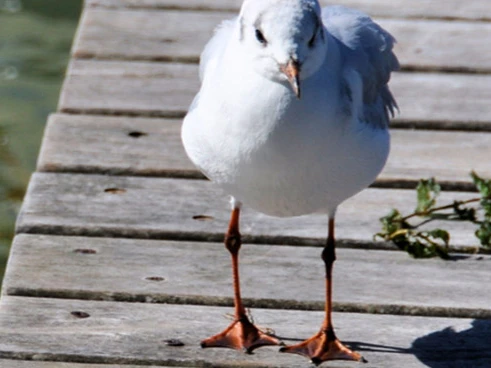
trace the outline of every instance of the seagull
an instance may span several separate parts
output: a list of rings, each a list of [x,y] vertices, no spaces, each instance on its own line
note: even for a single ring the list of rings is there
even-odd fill
[[[202,347],[226,347],[251,353],[254,349],[269,345],[283,345],[278,339],[259,330],[248,317],[241,299],[238,256],[241,245],[239,219],[242,203],[264,214],[280,217],[291,217],[314,213],[325,213],[327,217],[327,241],[322,252],[326,278],[325,303],[325,318],[318,333],[298,344],[282,347],[279,351],[307,356],[315,365],[334,359],[365,361],[360,354],[349,349],[336,337],[331,317],[332,303],[332,270],[335,259],[335,215],[339,204],[371,184],[384,167],[390,149],[389,120],[398,106],[388,87],[391,72],[398,70],[399,64],[393,52],[394,38],[363,12],[340,6],[320,7],[318,0],[245,0],[237,17],[220,23],[201,55],[200,64],[201,89],[194,99],[184,120],[181,134],[186,153],[199,170],[231,196],[231,217],[225,237],[225,247],[231,253],[235,311],[234,321],[224,331],[200,342]]]

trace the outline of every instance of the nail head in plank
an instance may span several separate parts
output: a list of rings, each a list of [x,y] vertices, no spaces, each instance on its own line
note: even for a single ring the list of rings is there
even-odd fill
[[[14,355],[38,360],[49,359],[77,360],[91,363],[183,365],[238,367],[304,367],[307,363],[304,357],[288,354],[278,354],[278,348],[273,347],[261,349],[251,356],[227,349],[201,349],[198,344],[200,340],[224,328],[231,321],[224,315],[231,312],[231,308],[122,303],[33,298],[4,297],[1,301],[0,316],[0,350],[5,355]],[[479,320],[334,313],[334,321],[339,338],[361,352],[369,361],[369,366],[378,368],[402,366],[406,368],[420,368],[444,363],[469,364],[484,366],[491,363],[490,337],[491,321]],[[281,337],[292,338],[287,343],[306,338],[317,331],[324,315],[320,312],[264,310],[256,309],[251,312],[259,326],[271,328]],[[92,317],[81,320],[74,318],[70,312],[76,309],[87,311]],[[166,346],[165,339],[177,338],[186,345],[179,347]],[[345,362],[332,362],[331,367],[347,367]]]
[[[169,10],[165,11],[145,10],[89,9],[84,14],[73,50],[74,57],[109,59],[155,60],[197,62],[205,44],[212,35],[214,28],[224,20],[236,17],[236,13],[225,13]],[[390,19],[375,19],[379,24],[389,31],[398,41],[394,48],[403,68],[414,70],[431,70],[491,72],[491,58],[486,46],[491,43],[491,23],[482,23],[458,21]]]
[[[170,119],[95,116],[56,114],[50,117],[46,128],[37,167],[39,171],[60,172],[103,173],[129,175],[195,177],[203,178],[187,157],[181,143],[180,132],[181,120]],[[392,130],[392,147],[388,162],[379,180],[395,185],[405,181],[414,183],[421,178],[435,177],[439,182],[450,182],[463,189],[471,186],[469,171],[474,170],[484,177],[491,177],[491,168],[487,160],[491,155],[491,133],[430,131],[422,130]]]
[[[148,116],[183,117],[199,87],[198,69],[196,65],[184,64],[137,62],[80,60],[72,60],[60,99],[59,109],[63,112],[144,115]],[[465,123],[465,127],[471,130],[480,124],[488,126],[491,122],[491,110],[488,105],[491,98],[491,75],[438,74],[434,73],[395,73],[391,83],[391,87],[400,105],[401,113],[396,120],[408,125],[412,122],[430,122],[451,127],[456,124],[460,127]]]
[[[17,224],[17,232],[69,235],[104,236],[209,240],[221,241],[229,218],[229,206],[226,195],[211,182],[202,180],[166,179],[114,176],[35,173],[32,177]],[[404,213],[411,213],[416,205],[414,192],[406,190],[367,189],[340,206],[337,218],[337,232],[339,239],[350,239],[349,244],[353,241],[373,247],[373,235],[380,231],[379,218],[386,215],[392,208],[398,208]],[[241,227],[245,241],[275,243],[324,243],[327,230],[327,216],[320,214],[278,219],[252,211],[245,206],[242,214]],[[452,222],[451,233],[453,246],[479,246],[474,234],[474,226],[468,223]],[[475,197],[475,193],[444,192],[440,195],[442,203],[451,203],[455,200]],[[192,218],[201,215],[211,216],[212,221],[198,221]],[[432,226],[449,226],[436,222]]]
[[[45,130],[42,147],[39,156],[37,169],[41,171],[52,171],[157,176],[203,177],[187,157],[181,142],[180,133],[181,120],[169,119],[118,117],[55,114],[50,116]]]
[[[388,17],[403,18],[436,18],[451,19],[490,20],[489,11],[489,2],[486,0],[474,0],[470,2],[463,2],[459,0],[447,0],[444,7],[441,3],[430,0],[414,0],[410,2],[406,0],[336,0],[336,4],[352,7],[366,12],[373,15]],[[216,0],[212,1],[192,0],[188,0],[184,2],[181,0],[86,0],[86,5],[90,7],[133,8],[154,8],[208,10],[230,10],[237,11],[244,0]],[[332,5],[332,1],[324,0],[319,1],[323,6]]]
[[[222,243],[211,243],[53,236],[21,234],[15,237],[3,289],[6,295],[38,295],[63,298],[170,303],[184,299],[193,303],[230,304],[232,293],[230,272],[230,258]],[[334,270],[334,301],[340,308],[344,305],[365,313],[382,312],[372,306],[377,305],[390,314],[396,305],[411,314],[470,317],[491,315],[489,300],[491,285],[485,281],[489,273],[491,256],[460,256],[451,261],[443,261],[439,259],[415,260],[404,252],[339,249]],[[254,300],[245,304],[282,309],[318,307],[323,309],[324,271],[319,248],[245,244],[241,250],[241,276],[243,297]]]

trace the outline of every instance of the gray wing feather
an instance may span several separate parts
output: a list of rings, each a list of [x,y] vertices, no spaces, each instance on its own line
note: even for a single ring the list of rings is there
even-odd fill
[[[322,20],[327,30],[337,41],[341,51],[343,66],[355,69],[361,77],[363,84],[363,90],[364,116],[367,121],[380,122],[387,126],[389,122],[389,113],[393,115],[397,104],[388,87],[391,72],[399,70],[399,63],[393,51],[395,40],[391,35],[377,24],[367,15],[359,11],[340,6],[323,7],[322,14]]]

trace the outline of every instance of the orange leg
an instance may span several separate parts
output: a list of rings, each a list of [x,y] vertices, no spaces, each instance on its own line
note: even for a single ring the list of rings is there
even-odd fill
[[[337,338],[334,332],[331,315],[332,307],[332,270],[333,264],[336,258],[335,253],[334,224],[334,218],[329,220],[329,229],[327,243],[322,253],[322,258],[325,264],[326,272],[326,290],[325,317],[323,323],[319,332],[310,338],[298,344],[281,348],[280,352],[292,353],[302,355],[311,359],[312,363],[318,365],[325,361],[332,360],[350,360],[363,362],[367,362],[360,354],[352,351],[342,344]]]
[[[234,320],[224,331],[201,342],[201,347],[205,348],[212,347],[221,347],[235,349],[250,353],[257,348],[268,345],[281,345],[279,340],[260,331],[248,318],[241,298],[239,276],[239,267],[238,256],[241,245],[241,237],[239,231],[239,209],[235,208],[232,212],[228,230],[225,239],[225,246],[231,255],[232,263],[234,295],[235,313]]]

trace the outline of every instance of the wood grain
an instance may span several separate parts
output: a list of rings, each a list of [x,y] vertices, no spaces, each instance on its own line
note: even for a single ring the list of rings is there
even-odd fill
[[[91,302],[76,300],[4,297],[1,301],[0,316],[0,356],[7,355],[26,359],[47,360],[83,361],[88,363],[189,366],[256,367],[304,367],[308,364],[305,358],[289,354],[278,354],[278,348],[263,348],[251,356],[226,349],[199,349],[199,341],[224,328],[230,322],[224,315],[232,310],[227,308],[103,302]],[[485,366],[491,363],[489,339],[490,322],[485,320],[458,319],[335,313],[334,320],[339,338],[363,354],[370,363],[366,367],[391,368],[401,366],[408,368],[419,368],[454,363],[458,366]],[[322,319],[323,312],[285,311],[256,309],[251,312],[259,326],[271,328],[288,343],[303,339],[316,332]],[[166,346],[167,339],[179,339],[185,344],[180,347]],[[81,319],[72,316],[72,311],[82,311],[89,314],[89,318]],[[335,362],[329,364],[334,367],[346,367],[346,363]]]
[[[103,236],[191,240],[221,241],[229,218],[228,198],[211,182],[200,180],[168,179],[91,175],[35,173],[32,177],[17,225],[17,232],[68,235]],[[341,205],[337,217],[337,232],[340,246],[386,246],[373,242],[373,235],[381,230],[378,218],[386,215],[393,208],[398,208],[404,213],[411,213],[414,209],[416,200],[414,191],[398,190],[368,189]],[[246,242],[285,244],[324,244],[327,230],[327,216],[322,214],[280,219],[267,216],[251,210],[246,205],[242,213],[242,232]],[[474,235],[475,227],[471,224],[456,222],[442,224],[435,221],[431,226],[451,227],[452,245],[456,247],[470,246],[477,247],[479,243]],[[440,199],[442,203],[451,203],[455,200],[473,198],[476,193],[443,192]],[[201,221],[202,216],[212,217],[207,221]]]
[[[490,20],[489,8],[489,4],[487,0],[475,0],[468,2],[464,2],[457,0],[449,0],[445,1],[445,7],[438,2],[430,0],[416,0],[412,1],[402,0],[336,0],[335,2],[326,0],[320,0],[321,5],[325,6],[334,4],[338,4],[355,8],[376,16],[403,18],[427,18],[458,19],[483,20]],[[216,0],[212,1],[192,0],[188,0],[184,2],[180,0],[86,0],[87,6],[92,7],[126,8],[151,8],[174,9],[210,10],[231,11],[237,11],[242,3],[242,0]]]
[[[120,365],[90,364],[76,363],[56,362],[52,361],[28,361],[20,360],[0,359],[0,367],[5,368],[108,368],[123,367]],[[133,365],[124,365],[124,368],[141,368],[141,365],[137,366]],[[147,368],[171,368],[168,366],[160,366],[152,365]],[[176,368],[182,368],[181,366]],[[5,355],[5,351],[3,354]]]
[[[186,64],[112,61],[72,60],[60,99],[59,108],[62,112],[118,114],[171,117],[183,117],[199,87],[197,66]],[[390,85],[400,105],[401,114],[397,116],[398,126],[438,127],[469,130],[484,129],[489,130],[491,122],[491,110],[488,105],[491,98],[491,75],[440,74],[436,73],[396,73]]]
[[[66,112],[89,113],[120,114],[175,117],[182,117],[192,100],[199,87],[197,67],[193,65],[169,63],[164,64],[152,63],[106,61],[102,62],[85,60],[72,60],[69,69],[61,94],[59,104],[59,110]]]
[[[223,349],[199,349],[199,341],[226,327],[232,307],[229,258],[221,243],[229,215],[228,197],[200,175],[186,157],[180,142],[180,122],[199,87],[196,65],[200,51],[218,22],[235,14],[243,0],[85,0],[85,10],[73,48],[73,56],[60,99],[59,113],[50,117],[38,163],[38,172],[33,175],[21,210],[0,300],[0,367],[10,368],[211,367],[306,367],[307,360],[265,348],[250,356]],[[339,337],[368,358],[367,368],[491,367],[491,319],[489,272],[490,255],[453,253],[450,261],[412,259],[389,244],[372,239],[380,229],[379,218],[395,207],[408,214],[415,208],[415,193],[407,190],[371,188],[342,204],[337,218],[338,258],[334,270],[334,321]],[[448,188],[469,189],[468,171],[473,169],[490,178],[491,90],[491,17],[489,0],[460,1],[406,0],[341,0],[337,2],[368,12],[399,39],[396,49],[405,72],[395,74],[390,84],[402,110],[393,123],[393,153],[377,185],[382,186],[410,185],[421,177],[437,176]],[[323,269],[319,254],[326,238],[327,216],[320,214],[284,219],[268,217],[244,207],[241,228],[245,241],[241,253],[241,272],[245,302],[259,326],[272,329],[289,344],[316,333],[323,316]],[[437,222],[426,226],[451,228],[452,251],[485,253],[474,236],[475,227],[456,222],[442,224]],[[440,203],[477,196],[473,192],[442,192]],[[166,341],[178,338],[185,346],[172,348]],[[348,367],[344,362],[329,363],[329,367]]]
[[[154,10],[140,10],[94,9],[88,8],[82,18],[78,35],[74,44],[73,53],[75,57],[110,59],[153,60],[197,62],[202,49],[213,33],[213,29],[223,20],[235,17],[236,13],[224,13],[174,10],[158,11]],[[389,19],[375,19],[378,23],[390,32],[398,41],[395,48],[403,69],[418,70],[466,71],[490,73],[491,69],[491,54],[486,46],[491,44],[491,23],[483,23],[463,21]]]
[[[53,172],[100,173],[120,175],[203,178],[186,156],[180,137],[181,120],[175,119],[116,117],[56,114],[49,117],[37,166],[38,171]],[[484,177],[491,177],[491,168],[487,161],[491,154],[491,133],[430,131],[424,130],[404,130],[394,129],[391,134],[392,138],[391,154],[385,169],[378,180],[380,184],[396,186],[414,186],[419,179],[432,177],[455,188],[464,189],[471,187],[469,172],[474,170]]]
[[[203,178],[187,157],[181,142],[180,133],[181,120],[170,119],[118,117],[55,114],[49,118],[45,131],[37,167],[38,171],[92,173],[105,173],[113,175],[165,176],[196,177]]]
[[[28,235],[22,234],[15,237],[7,275],[3,286],[5,294],[10,295],[55,297],[59,298],[197,304],[232,305],[230,258],[222,243],[213,243]],[[486,281],[491,263],[491,256],[456,257],[454,261],[443,261],[439,259],[414,260],[404,252],[339,249],[334,270],[334,300],[336,310],[348,310],[367,313],[404,314],[446,317],[491,317],[489,298],[491,287]],[[264,307],[282,309],[324,309],[324,270],[319,248],[245,244],[241,251],[241,277],[243,293],[248,307]]]

